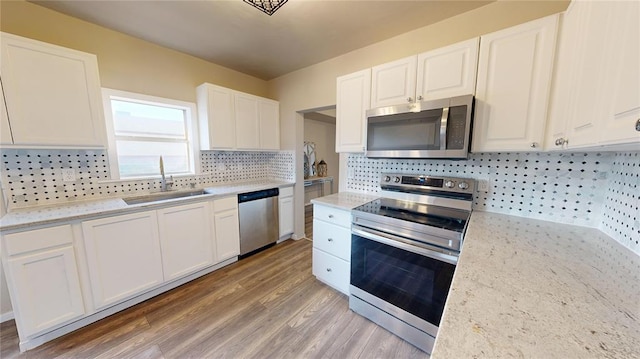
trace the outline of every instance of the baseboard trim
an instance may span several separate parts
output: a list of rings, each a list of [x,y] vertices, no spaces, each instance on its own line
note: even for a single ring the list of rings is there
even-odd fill
[[[9,311],[11,312],[8,312],[0,314],[0,323],[3,323],[7,321],[15,319],[13,311]]]

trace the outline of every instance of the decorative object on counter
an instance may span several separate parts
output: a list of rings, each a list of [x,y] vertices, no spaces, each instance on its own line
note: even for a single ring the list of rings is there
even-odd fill
[[[270,16],[274,14],[277,10],[285,4],[289,0],[243,0],[244,2],[249,4],[265,13]]]
[[[326,177],[327,175],[327,169],[328,171],[327,163],[322,158],[317,167],[318,176],[321,177]]]
[[[316,159],[315,142],[304,142],[304,161],[305,165],[304,170],[305,170],[304,174],[304,178],[312,177],[316,176]]]

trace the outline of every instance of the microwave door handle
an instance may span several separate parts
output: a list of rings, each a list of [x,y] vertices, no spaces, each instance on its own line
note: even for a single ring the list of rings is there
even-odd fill
[[[440,134],[440,150],[446,150],[447,148],[446,139],[447,129],[447,125],[449,113],[449,107],[444,107],[443,110],[441,119]]]

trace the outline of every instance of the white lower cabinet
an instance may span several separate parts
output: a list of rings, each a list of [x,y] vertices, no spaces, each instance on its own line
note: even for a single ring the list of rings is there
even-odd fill
[[[316,204],[314,204],[313,241],[313,261],[312,270],[317,279],[327,284],[345,294],[349,296],[351,246],[350,211],[343,210]]]
[[[214,264],[214,252],[213,247],[214,241],[211,212],[209,201],[161,209],[157,211],[164,277],[165,281],[175,279],[191,273],[208,266]]]
[[[100,309],[163,283],[163,269],[156,210],[82,222],[82,229],[93,299],[96,309]]]
[[[85,315],[84,307],[73,245],[73,234],[70,225],[59,226],[4,235],[3,240],[5,244],[6,255],[3,259],[6,265],[7,279],[18,330],[21,337],[28,337]]]
[[[217,263],[239,255],[240,251],[239,218],[237,196],[230,197],[214,200],[214,222],[216,243]]]
[[[350,262],[341,259],[331,255],[321,250],[314,248],[312,257],[313,263],[313,273],[316,278],[348,296],[349,295],[350,273]]]
[[[294,233],[294,196],[293,187],[288,187],[280,190],[278,202],[279,214],[279,237],[282,238],[286,236],[290,235]]]

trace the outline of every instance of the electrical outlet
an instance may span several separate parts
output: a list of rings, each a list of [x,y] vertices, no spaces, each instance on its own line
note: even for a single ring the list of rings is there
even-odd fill
[[[482,192],[489,192],[489,180],[481,179],[482,180],[478,180],[478,190]]]
[[[64,168],[66,169],[62,169],[62,178],[63,182],[72,182],[76,180],[75,170],[72,168]]]

